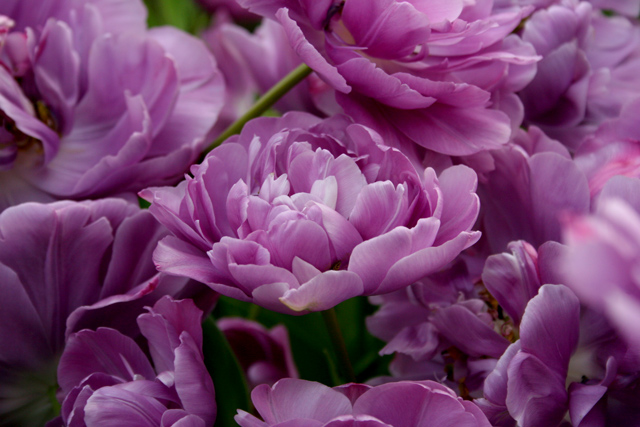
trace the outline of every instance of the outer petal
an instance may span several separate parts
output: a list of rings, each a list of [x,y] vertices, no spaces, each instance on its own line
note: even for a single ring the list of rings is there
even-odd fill
[[[92,425],[108,427],[115,427],[126,425],[133,427],[155,427],[160,426],[162,415],[167,408],[157,400],[151,397],[135,393],[122,389],[114,387],[103,387],[96,391],[88,400],[84,408],[85,414],[85,421],[88,425]]]
[[[285,30],[289,39],[290,44],[299,57],[331,86],[338,91],[345,93],[351,92],[351,88],[347,83],[343,76],[339,73],[335,67],[327,62],[311,43],[307,41],[302,31],[296,22],[289,17],[289,12],[286,8],[282,8],[276,14],[277,19],[281,23]]]
[[[562,285],[545,285],[540,288],[538,295],[531,300],[526,308],[520,328],[521,344],[522,350],[533,354],[546,366],[560,378],[565,378],[570,357],[577,347],[579,332],[579,325],[580,305],[577,298],[570,289]]]
[[[350,259],[348,270],[356,273],[363,279],[365,293],[374,293],[379,287],[387,275],[389,270],[394,264],[418,250],[431,245],[435,239],[440,222],[433,218],[420,220],[414,229],[408,229],[404,227],[398,227],[382,235],[366,241],[355,247]],[[414,281],[409,278],[408,284]]]
[[[468,413],[454,392],[436,383],[439,387],[430,387],[431,381],[426,381],[421,383],[403,382],[385,384],[373,388],[362,395],[354,404],[354,415],[365,414],[373,416],[384,422],[394,426],[423,426],[427,425],[450,426],[490,426],[486,420]]]
[[[350,414],[352,407],[348,398],[342,394],[322,384],[308,381],[292,379],[282,379],[271,388],[265,385],[257,386],[252,393],[252,400],[257,410],[266,423],[271,425],[289,420],[302,419],[308,419],[326,422],[337,416]]]
[[[309,311],[321,311],[326,310],[348,299],[362,294],[363,290],[362,280],[357,274],[347,271],[327,271],[316,276],[308,282],[304,283],[298,288],[287,291],[279,300],[292,310],[298,313]]]
[[[127,380],[132,381],[138,375],[148,379],[155,379],[155,373],[143,352],[133,340],[112,329],[106,328],[100,328],[96,331],[84,330],[71,336],[68,341],[65,350],[58,367],[58,381],[63,392],[67,393],[89,375],[98,372],[103,372]]]
[[[184,408],[188,412],[197,416],[204,421],[204,425],[212,425],[215,420],[217,412],[215,397],[214,386],[210,376],[204,364],[201,348],[187,332],[183,332],[180,336],[180,346],[175,349],[175,387]]]
[[[433,323],[444,336],[455,345],[463,351],[473,357],[489,356],[497,358],[501,356],[509,345],[508,341],[479,319],[476,315],[466,308],[460,305],[453,305],[437,311],[433,319]]]
[[[509,365],[506,403],[510,413],[521,427],[530,427],[544,425],[554,426],[559,424],[567,410],[567,393],[564,378],[560,377],[535,356],[521,351],[514,358]]]

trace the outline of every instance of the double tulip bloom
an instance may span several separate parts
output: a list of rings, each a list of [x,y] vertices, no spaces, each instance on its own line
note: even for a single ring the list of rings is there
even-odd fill
[[[214,60],[202,42],[174,28],[165,27],[146,30],[146,9],[141,1],[115,2],[89,0],[40,2],[31,0],[7,0],[0,3],[0,112],[0,209],[26,201],[50,201],[63,198],[81,199],[136,192],[147,186],[175,182],[196,158],[222,107],[224,84]]]
[[[479,239],[479,232],[470,231],[477,217],[479,204],[475,191],[477,175],[465,166],[453,166],[438,176],[429,167],[420,174],[401,152],[378,144],[380,135],[339,115],[324,121],[304,113],[290,113],[281,118],[261,118],[248,123],[240,135],[231,138],[210,153],[202,163],[191,169],[193,175],[177,186],[147,189],[140,195],[152,203],[150,211],[175,234],[162,240],[154,254],[155,265],[163,272],[190,277],[207,284],[219,293],[284,313],[300,314],[328,309],[353,296],[382,294],[402,288],[442,267]]]

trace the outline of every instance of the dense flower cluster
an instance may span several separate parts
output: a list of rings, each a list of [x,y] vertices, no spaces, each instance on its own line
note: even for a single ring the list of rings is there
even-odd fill
[[[0,10],[0,426],[310,427],[545,426],[634,426],[640,416],[640,0],[144,0],[2,0]]]

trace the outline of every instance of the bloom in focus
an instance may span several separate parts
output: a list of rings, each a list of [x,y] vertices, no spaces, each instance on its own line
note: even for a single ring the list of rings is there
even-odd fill
[[[231,138],[210,153],[202,163],[192,168],[193,178],[189,177],[175,188],[163,187],[144,190],[140,196],[153,203],[149,210],[175,234],[162,240],[154,254],[154,262],[161,271],[199,280],[223,295],[254,303],[275,311],[300,314],[327,309],[353,296],[387,293],[404,287],[444,266],[479,239],[479,232],[470,231],[479,210],[475,172],[464,166],[453,166],[437,177],[430,167],[419,173],[405,156],[397,150],[380,145],[380,135],[340,115],[324,121],[304,113],[290,113],[281,118],[260,118],[248,123],[240,135]]]

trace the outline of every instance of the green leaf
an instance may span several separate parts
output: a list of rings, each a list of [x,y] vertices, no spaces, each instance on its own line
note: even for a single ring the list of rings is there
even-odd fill
[[[240,408],[250,413],[251,407],[247,383],[242,369],[223,334],[218,328],[213,317],[209,316],[203,323],[203,349],[205,365],[214,382],[217,408],[217,415],[215,427],[238,427],[233,418]]]
[[[388,367],[391,357],[381,358],[378,353],[385,343],[369,333],[366,326],[366,317],[372,314],[377,309],[369,303],[367,297],[357,297],[346,301],[336,306],[336,313],[354,371],[358,382],[364,382],[375,376],[384,375],[388,375]]]
[[[231,316],[241,317],[259,322],[269,328],[282,323],[288,328],[293,356],[301,378],[320,382],[327,385],[336,384],[335,367],[338,363],[325,325],[320,313],[313,313],[302,316],[294,316],[277,313],[261,308],[253,304],[221,296],[214,314],[216,318]],[[357,297],[344,302],[336,306],[336,312],[354,370],[359,382],[364,382],[375,376],[388,375],[388,366],[391,356],[381,357],[377,354],[385,343],[372,336],[366,328],[365,318],[377,309],[369,303],[367,297]]]
[[[313,313],[301,316],[294,316],[273,312],[262,308],[256,309],[256,305],[236,300],[226,297],[221,297],[217,304],[214,314],[216,318],[231,316],[237,316],[256,321],[269,328],[279,324],[285,325],[288,330],[293,356],[301,378],[326,384],[333,384],[332,370],[324,355],[326,350],[333,356],[333,348],[320,313]]]
[[[205,11],[192,0],[144,0],[148,10],[148,25],[152,27],[166,25],[174,26],[192,34],[198,34],[204,29],[208,27],[211,18],[209,14]]]

